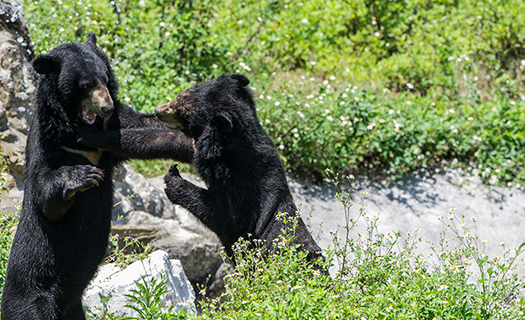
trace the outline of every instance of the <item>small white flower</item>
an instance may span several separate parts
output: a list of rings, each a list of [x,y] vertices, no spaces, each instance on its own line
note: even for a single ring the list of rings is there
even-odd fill
[[[309,23],[308,22],[308,20],[309,19],[306,18],[302,19],[302,23],[305,24]]]
[[[392,109],[391,110],[390,108],[388,113],[391,115],[395,113],[396,112]]]
[[[160,22],[160,26],[163,27],[166,25],[165,22]]]
[[[281,103],[277,101],[273,104],[276,106],[279,106],[280,104]]]
[[[280,146],[279,144],[279,149],[282,150],[286,149],[285,148],[283,144],[281,144]]]
[[[327,116],[326,119],[330,121],[333,121],[335,119],[331,116]]]
[[[413,90],[411,89],[414,89],[414,85],[411,83],[407,83],[406,85],[409,89]]]
[[[330,79],[332,81],[336,80],[336,78],[334,75],[330,76],[329,80]]]
[[[215,63],[214,65],[213,63],[212,68],[217,69],[218,67]]]

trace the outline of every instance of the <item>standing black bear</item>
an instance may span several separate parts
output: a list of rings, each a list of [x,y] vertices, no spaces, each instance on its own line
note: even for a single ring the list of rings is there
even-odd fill
[[[112,174],[115,165],[128,158],[169,158],[191,163],[193,156],[193,142],[180,133],[171,131],[152,115],[143,115],[120,103],[117,97],[118,85],[106,55],[97,48],[95,34],[90,34],[85,44],[69,43],[58,46],[46,55],[41,55],[34,60],[33,67],[41,76],[37,92],[37,106],[28,136],[26,154],[25,191],[20,221],[12,246],[1,304],[1,315],[3,320],[52,319],[85,319],[81,301],[83,291],[95,273],[107,250],[107,242],[110,230],[113,195]],[[92,135],[79,135],[75,129],[75,125]],[[86,146],[98,143],[100,147]]]
[[[181,178],[175,165],[165,177],[167,197],[174,203],[178,204],[190,211],[209,228],[218,235],[228,254],[232,254],[231,245],[240,237],[248,238],[251,233],[252,238],[265,240],[266,249],[272,249],[272,240],[281,235],[281,230],[288,227],[277,217],[278,213],[286,213],[290,217],[296,215],[297,210],[287,183],[284,169],[272,141],[263,129],[257,116],[251,91],[246,86],[250,83],[247,77],[240,75],[223,75],[214,80],[198,84],[179,94],[175,101],[156,107],[155,114],[161,120],[167,122],[170,129],[179,130],[195,140],[194,166],[207,185],[207,189],[200,188]],[[314,261],[321,257],[319,247],[313,239],[303,221],[299,216],[296,232],[297,241],[308,254],[307,260]]]

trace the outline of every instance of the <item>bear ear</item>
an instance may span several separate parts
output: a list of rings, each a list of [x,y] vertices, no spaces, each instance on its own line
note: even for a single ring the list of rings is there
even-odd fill
[[[97,39],[95,34],[92,32],[90,32],[86,41],[85,44],[93,48],[97,48],[97,42],[96,44]]]
[[[228,116],[224,114],[220,114],[215,116],[213,120],[218,130],[224,133],[229,133],[233,130],[233,125],[232,121],[229,116]]]
[[[239,74],[233,74],[235,75],[231,75],[231,78],[237,81],[239,86],[239,87],[243,87],[248,85],[250,82],[250,81],[246,76]]]
[[[49,74],[55,71],[60,69],[60,62],[56,58],[46,55],[39,55],[32,63],[33,67],[37,73],[42,74]]]

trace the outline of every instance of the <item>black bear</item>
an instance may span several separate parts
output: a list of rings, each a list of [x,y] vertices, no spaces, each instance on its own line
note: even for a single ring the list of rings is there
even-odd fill
[[[195,141],[195,151],[193,165],[206,184],[208,189],[200,188],[181,177],[175,165],[165,177],[166,186],[165,191],[170,201],[187,209],[210,229],[217,234],[225,248],[227,254],[232,255],[231,246],[240,237],[264,240],[266,249],[273,249],[272,241],[282,234],[282,229],[290,227],[277,218],[278,213],[284,213],[289,217],[296,217],[297,210],[287,183],[285,172],[278,153],[272,141],[262,127],[258,119],[251,91],[248,87],[249,79],[242,75],[222,75],[214,80],[198,84],[183,92],[172,102],[159,106],[155,110],[155,115],[172,129],[181,131]],[[321,257],[320,248],[315,242],[301,218],[299,216],[296,232],[297,241],[308,254],[307,260],[314,262]]]
[[[106,55],[97,48],[95,35],[91,33],[85,43],[68,43],[58,46],[45,55],[41,55],[33,61],[33,67],[41,76],[37,91],[37,108],[33,117],[27,141],[25,177],[25,190],[19,225],[13,241],[1,303],[1,320],[54,319],[85,319],[81,299],[83,291],[96,272],[97,267],[106,254],[108,238],[110,231],[113,196],[112,172],[118,163],[129,158],[168,158],[186,162],[193,162],[193,142],[181,133],[168,130],[164,124],[152,115],[144,115],[121,103],[117,96],[118,85]]]

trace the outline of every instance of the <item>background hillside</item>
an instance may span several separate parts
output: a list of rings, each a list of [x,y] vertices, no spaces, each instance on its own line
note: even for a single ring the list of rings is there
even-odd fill
[[[396,179],[406,172],[430,163],[445,160],[451,165],[462,166],[492,184],[522,184],[525,176],[524,136],[525,126],[523,73],[525,66],[525,3],[520,0],[499,1],[495,0],[403,0],[381,1],[318,0],[290,1],[184,0],[98,1],[92,0],[26,1],[24,7],[36,54],[42,53],[66,41],[85,41],[88,32],[96,32],[100,45],[111,58],[121,85],[120,98],[144,113],[176,97],[179,92],[197,82],[211,79],[222,73],[243,73],[251,78],[261,121],[280,151],[286,167],[292,174],[308,179],[322,180],[326,168],[345,174],[361,171],[387,179]]]

